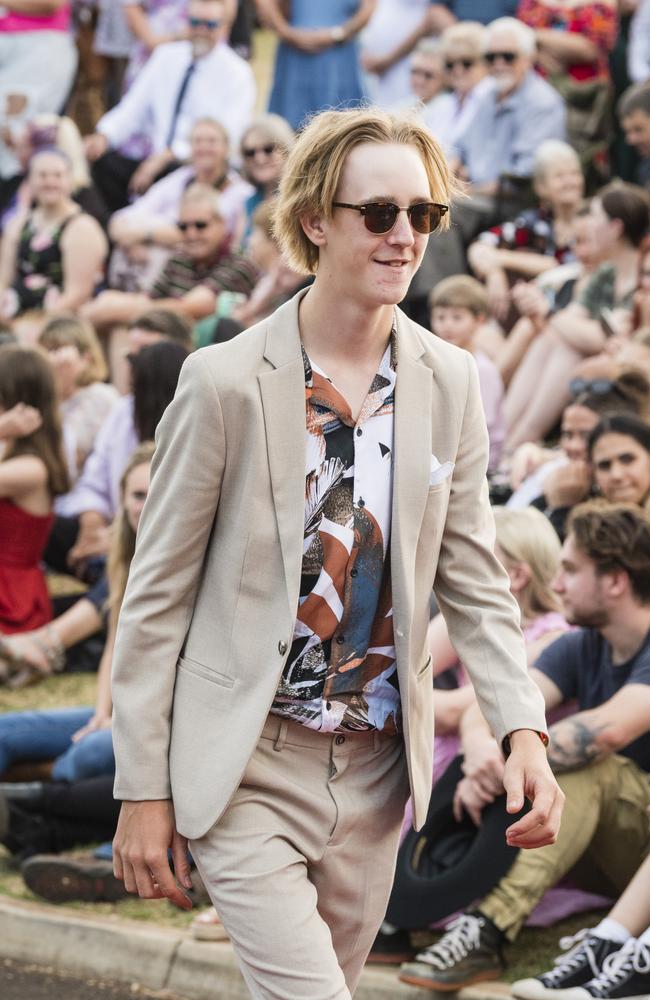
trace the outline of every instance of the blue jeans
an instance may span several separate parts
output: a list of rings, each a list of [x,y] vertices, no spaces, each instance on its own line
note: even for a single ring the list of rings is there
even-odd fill
[[[115,769],[111,729],[104,729],[89,733],[81,741],[74,743],[70,740],[73,734],[88,723],[95,711],[90,708],[72,708],[43,711],[29,711],[10,713],[0,715],[0,775],[12,764],[29,761],[54,760],[52,779],[71,782],[79,779],[114,773]]]

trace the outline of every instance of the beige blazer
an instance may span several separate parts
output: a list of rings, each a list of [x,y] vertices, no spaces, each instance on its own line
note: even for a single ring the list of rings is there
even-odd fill
[[[173,799],[179,832],[198,839],[218,820],[241,780],[272,703],[290,647],[299,594],[304,527],[305,453],[305,395],[298,323],[299,294],[269,318],[229,342],[197,351],[184,365],[176,395],[159,425],[151,486],[142,517],[117,635],[113,679],[116,799]],[[506,575],[493,554],[494,534],[486,481],[488,441],[473,358],[414,324],[398,308],[391,555],[395,640],[406,752],[416,827],[424,823],[430,794],[434,732],[432,666],[425,646],[432,587],[453,643],[474,684],[483,711],[498,741],[515,728],[545,729],[543,700],[527,673],[524,646]]]

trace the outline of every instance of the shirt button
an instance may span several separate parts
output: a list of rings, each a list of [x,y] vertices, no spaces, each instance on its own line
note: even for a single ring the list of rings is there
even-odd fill
[[[335,737],[335,744],[340,746],[344,744],[345,742],[345,736],[341,735],[339,735]]]
[[[328,701],[326,703],[326,710],[329,711],[331,710],[331,703],[332,702]]]
[[[358,570],[355,568],[353,568],[350,572],[350,576],[354,578],[356,578],[358,575]]]
[[[286,641],[280,640],[278,644],[278,651],[280,655],[284,656],[288,649],[288,645]]]
[[[358,502],[358,506],[362,508],[365,507],[365,502],[363,498],[359,498]]]
[[[362,436],[363,432],[364,431],[360,428],[357,428],[356,433],[356,434],[358,437]]]
[[[345,638],[343,635],[339,635],[336,639],[337,644],[342,644],[345,642]]]

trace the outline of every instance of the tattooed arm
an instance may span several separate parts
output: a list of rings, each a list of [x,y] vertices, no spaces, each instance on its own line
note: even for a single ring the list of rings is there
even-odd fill
[[[575,714],[562,720],[551,727],[549,734],[548,758],[552,768],[556,773],[580,768],[621,750],[650,730],[650,685],[630,683],[622,688],[602,706]]]

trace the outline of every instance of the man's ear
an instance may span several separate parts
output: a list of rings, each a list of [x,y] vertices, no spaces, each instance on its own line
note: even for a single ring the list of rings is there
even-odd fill
[[[319,247],[326,245],[326,234],[324,229],[322,216],[316,212],[309,212],[300,217],[300,223],[305,234],[312,243]]]

